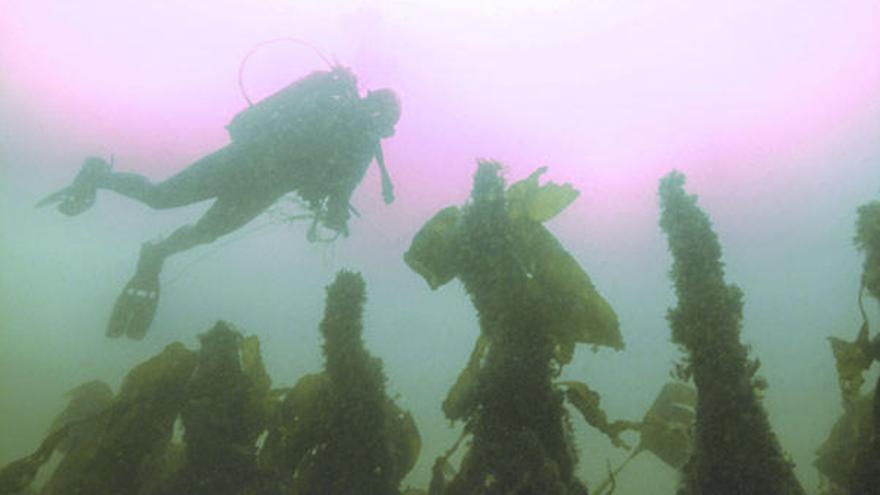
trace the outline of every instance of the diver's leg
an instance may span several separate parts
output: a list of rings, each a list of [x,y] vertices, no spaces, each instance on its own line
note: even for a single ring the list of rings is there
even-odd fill
[[[239,159],[237,147],[229,145],[195,162],[176,175],[157,184],[140,174],[124,172],[114,172],[105,160],[95,157],[87,158],[72,184],[46,197],[37,204],[38,207],[58,203],[58,208],[62,213],[72,216],[83,212],[93,204],[97,189],[107,189],[139,201],[155,209],[163,209],[183,206],[219,196],[224,189],[228,189],[228,184],[236,180],[235,175],[241,173],[236,170]]]
[[[107,328],[107,336],[116,337],[124,334],[133,339],[142,339],[151,324],[158,303],[159,293],[159,275],[165,259],[173,254],[189,249],[197,245],[211,243],[219,237],[232,232],[243,226],[268,208],[279,198],[281,194],[243,194],[236,196],[228,195],[220,197],[197,223],[179,228],[166,238],[156,243],[147,243],[142,246],[136,272],[117,300]]]
[[[161,263],[170,255],[187,250],[198,245],[211,243],[220,237],[235,231],[244,226],[263,212],[280,198],[281,194],[261,194],[245,193],[240,196],[227,195],[221,196],[203,216],[194,224],[187,225],[178,229],[166,238],[153,244],[148,244],[149,256],[154,257],[161,267]]]
[[[113,191],[139,201],[154,209],[165,209],[183,206],[220,196],[224,190],[229,190],[232,183],[239,179],[240,171],[243,165],[237,148],[230,145],[208,155],[193,163],[177,174],[156,184],[140,174],[115,172],[99,180],[98,187]]]

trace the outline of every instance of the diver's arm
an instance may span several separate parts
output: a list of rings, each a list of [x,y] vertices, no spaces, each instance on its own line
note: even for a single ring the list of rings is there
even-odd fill
[[[381,141],[379,141],[376,146],[375,153],[374,151],[375,158],[380,170],[382,183],[382,193],[385,204],[391,204],[394,200],[393,184],[385,165],[383,151],[381,145]]]
[[[362,181],[371,162],[374,157],[373,153],[367,153],[354,161],[353,165],[349,168],[340,168],[348,172],[335,176],[336,180],[329,184],[326,207],[321,220],[325,227],[347,234],[347,222],[353,209],[350,204],[351,197],[358,186]]]
[[[374,157],[380,169],[382,184],[382,192],[384,203],[389,204],[394,201],[393,184],[385,166],[381,142],[377,142],[373,155],[365,164],[358,167],[357,177],[352,177],[345,181],[340,181],[328,197],[327,221],[333,224],[344,226],[350,216],[350,211],[354,210],[350,203],[350,199],[363,177]]]

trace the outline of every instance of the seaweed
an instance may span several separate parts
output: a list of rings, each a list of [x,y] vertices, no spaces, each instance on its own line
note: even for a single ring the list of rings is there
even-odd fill
[[[873,493],[880,481],[880,421],[880,379],[875,386],[873,396],[860,394],[865,381],[864,374],[880,356],[880,334],[871,339],[869,323],[863,302],[864,292],[880,300],[880,202],[872,201],[858,208],[854,244],[865,256],[858,294],[857,305],[862,319],[862,323],[854,340],[850,341],[835,337],[828,338],[835,361],[842,403],[844,411],[833,426],[827,439],[816,452],[817,458],[814,464],[821,476],[826,491],[852,495]]]
[[[228,323],[221,321],[200,336],[201,348],[198,352],[189,351],[181,343],[173,343],[158,355],[133,368],[127,375],[117,396],[111,399],[109,386],[97,381],[82,385],[70,392],[72,401],[56,419],[46,441],[65,455],[41,492],[48,495],[78,493],[100,494],[121,493],[152,495],[187,493],[235,494],[258,493],[267,488],[257,467],[257,439],[266,429],[275,409],[270,379],[263,366],[257,337],[244,338]],[[182,442],[172,440],[177,422],[182,426]],[[43,457],[33,454],[27,464],[32,465]],[[66,441],[70,446],[63,450]]]
[[[39,470],[49,459],[55,450],[65,455],[76,450],[84,443],[97,434],[97,426],[100,413],[106,410],[113,397],[112,389],[103,381],[95,380],[80,385],[72,389],[65,394],[70,400],[64,410],[56,416],[51,425],[47,436],[35,453],[11,463],[0,470],[0,494],[17,493],[26,489],[33,481]]]
[[[624,430],[638,429],[638,424],[628,421],[621,420],[609,422],[605,413],[600,407],[600,395],[591,389],[585,383],[573,381],[563,381],[557,383],[565,388],[566,400],[579,411],[587,423],[607,436],[615,447],[630,449],[629,445],[619,437]]]
[[[258,337],[243,337],[231,324],[221,321],[199,336],[201,347],[196,353],[177,343],[130,370],[115,398],[107,385],[95,380],[70,391],[71,402],[57,417],[38,451],[0,469],[0,493],[14,494],[26,489],[55,449],[65,455],[41,492],[48,495],[93,494],[172,495],[181,494],[290,494],[289,482],[297,472],[272,469],[281,459],[277,454],[293,447],[297,454],[296,463],[313,460],[324,444],[338,455],[336,471],[365,475],[345,462],[359,459],[362,467],[382,448],[388,460],[380,472],[395,486],[414,465],[421,445],[413,417],[384,396],[384,379],[379,362],[363,352],[358,318],[326,319],[328,373],[305,376],[292,390],[271,390],[271,380],[263,365]],[[348,488],[327,492],[319,485],[328,463],[317,462],[311,477],[301,474],[316,483],[298,487],[291,493],[348,493],[365,479],[348,476]],[[360,392],[370,390],[369,397],[380,398],[379,427],[360,421],[372,412]],[[354,317],[347,299],[337,300],[330,315]],[[378,437],[366,435],[356,425],[367,425],[387,446],[376,447]],[[284,413],[292,408],[298,413],[290,424]],[[261,446],[260,437],[271,430],[265,442]],[[175,430],[182,432],[181,441],[175,440]],[[298,421],[304,410],[309,421]],[[356,376],[367,377],[349,384]],[[346,439],[340,446],[335,438]]]
[[[860,390],[865,382],[864,374],[872,364],[873,360],[865,351],[865,346],[861,343],[867,341],[868,326],[864,323],[854,343],[835,337],[828,338],[835,359],[841,398],[845,408],[858,399]]]
[[[692,432],[695,415],[696,397],[696,391],[686,384],[679,382],[670,382],[664,385],[657,397],[643,418],[639,426],[640,442],[634,451],[639,452],[647,451],[652,453],[672,468],[679,470],[684,467],[692,451]]]
[[[594,495],[600,495],[613,492],[617,475],[635,458],[643,452],[650,452],[672,468],[680,470],[684,467],[692,451],[692,433],[694,417],[694,408],[696,401],[696,391],[686,384],[679,382],[670,382],[665,384],[640,423],[628,424],[628,427],[639,431],[640,441],[627,458],[613,470],[609,469],[609,477],[595,489]]]
[[[268,415],[266,398],[271,385],[259,355],[259,344],[255,336],[246,339],[227,322],[218,321],[212,329],[199,336],[201,347],[198,354],[198,362],[185,387],[185,399],[180,408],[180,416],[183,427],[183,454],[181,464],[157,491],[161,493],[216,494],[238,494],[255,487],[259,480],[256,440],[265,429]]]
[[[872,201],[859,207],[857,213],[856,234],[854,238],[854,242],[857,248],[865,253],[865,260],[863,265],[862,284],[874,298],[880,299],[880,201]]]
[[[96,416],[109,406],[113,398],[113,391],[109,385],[99,380],[94,380],[82,384],[68,391],[65,395],[71,399],[63,411],[56,416],[50,428],[50,433],[72,422],[76,422],[76,424],[56,448],[60,452],[66,454],[77,448],[80,443],[85,442],[97,433],[97,425]]]
[[[436,460],[429,492],[433,495],[481,494],[587,494],[587,488],[573,475],[577,457],[571,441],[571,428],[562,385],[553,383],[564,365],[571,361],[576,343],[587,343],[619,349],[623,347],[616,315],[606,301],[598,294],[588,276],[542,224],[566,208],[579,195],[570,185],[538,184],[543,168],[505,190],[498,162],[480,161],[475,176],[471,199],[461,208],[449,206],[430,219],[416,235],[403,260],[434,290],[457,277],[463,284],[478,314],[480,334],[467,364],[442,405],[448,419],[465,421],[464,434],[471,436],[471,444],[457,473],[450,473],[448,459],[461,441]],[[564,386],[569,390],[582,390],[582,384]],[[569,394],[577,406],[580,396],[574,391]],[[588,414],[592,419],[601,416],[594,411]]]
[[[48,461],[52,454],[62,441],[67,437],[70,430],[76,423],[71,422],[51,432],[43,441],[35,452],[25,457],[9,463],[0,470],[0,495],[14,495],[28,489],[42,466]]]
[[[875,383],[873,395],[862,396],[860,391],[865,381],[864,374],[874,362],[880,360],[880,333],[871,338],[869,324],[862,300],[864,291],[880,301],[880,202],[872,201],[858,208],[854,242],[858,250],[864,252],[865,257],[858,296],[858,306],[862,319],[862,324],[854,341],[850,342],[834,337],[829,338],[836,364],[844,412],[835,424],[827,440],[817,452],[818,459],[815,464],[820,473],[828,479],[831,489],[845,491],[851,495],[874,494],[880,482],[880,379]]]
[[[385,380],[380,361],[366,353],[362,339],[362,312],[366,297],[365,284],[360,275],[342,270],[328,288],[325,315],[320,327],[324,340],[325,368],[328,380],[326,420],[327,425],[325,442],[309,453],[298,471],[297,493],[343,494],[358,491],[380,495],[398,493],[393,477],[392,456],[384,433],[385,411]]]
[[[855,471],[859,454],[867,449],[870,444],[872,425],[872,404],[873,398],[867,395],[863,395],[851,403],[833,426],[828,437],[816,451],[817,458],[814,464],[827,485],[849,493],[849,486],[851,482],[850,478]]]
[[[448,393],[442,405],[443,414],[451,421],[461,420],[470,416],[477,404],[477,394],[481,363],[488,348],[488,342],[486,338],[479,336],[466,366],[459,375],[455,383]]]
[[[412,416],[398,407],[386,394],[382,362],[365,351],[362,336],[362,313],[366,296],[365,283],[359,274],[342,270],[328,289],[324,319],[319,326],[324,339],[325,372],[318,374],[305,375],[286,395],[280,406],[275,425],[271,428],[260,456],[261,468],[276,480],[282,493],[328,495],[357,493],[382,494],[400,494],[399,483],[414,465],[421,447],[421,441]]]
[[[503,181],[493,193],[501,203],[492,220],[502,223],[493,227],[503,239],[511,270],[506,276],[520,279],[534,310],[538,311],[551,341],[555,362],[561,366],[570,362],[576,345],[582,343],[621,350],[624,346],[617,317],[610,305],[596,290],[589,276],[542,223],[556,216],[579,195],[570,185],[538,184],[538,179],[547,169],[540,168],[526,179],[512,184],[505,191]],[[474,258],[468,251],[468,234],[463,216],[477,205],[473,198],[471,203],[463,208],[452,206],[442,209],[418,231],[404,257],[406,264],[426,280],[431,289],[436,290],[458,276],[462,281]],[[480,167],[501,167],[493,162],[480,162]],[[494,240],[496,247],[500,247],[501,238]]]
[[[141,486],[148,485],[153,472],[145,467],[162,458],[172,436],[174,422],[185,398],[185,386],[196,365],[196,354],[188,350],[181,343],[172,343],[156,356],[133,368],[126,377],[119,392],[107,409],[99,415],[96,433],[89,442],[81,442],[77,449],[68,453],[42,491],[44,495],[87,493],[91,495],[128,493],[133,494],[141,493]]]
[[[327,391],[329,387],[329,378],[323,373],[315,373],[302,376],[291,389],[284,394],[269,427],[265,443],[259,454],[258,462],[261,472],[277,486],[280,493],[289,493],[291,489],[290,485],[300,463],[314,447],[321,444],[326,436],[323,431],[325,416]]]
[[[743,295],[739,287],[725,282],[720,245],[709,218],[697,204],[697,198],[684,190],[685,176],[674,171],[661,180],[659,189],[661,213],[660,226],[667,236],[673,264],[670,274],[678,300],[678,306],[670,309],[667,316],[672,332],[672,340],[688,353],[688,372],[692,374],[698,392],[693,453],[686,466],[681,492],[692,495],[757,494],[800,494],[804,493],[772,430],[755,388],[752,374],[758,367],[748,359],[748,350],[740,341]]]

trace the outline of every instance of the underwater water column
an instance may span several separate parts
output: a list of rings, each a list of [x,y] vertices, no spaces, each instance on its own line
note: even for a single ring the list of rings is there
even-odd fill
[[[504,184],[498,164],[482,162],[475,175],[471,202],[463,208],[460,230],[462,234],[458,257],[459,277],[478,312],[482,335],[488,340],[489,347],[479,374],[476,396],[476,408],[470,415],[468,427],[473,435],[473,441],[458,473],[443,491],[447,495],[470,494],[586,494],[586,490],[573,474],[576,457],[569,441],[569,430],[566,424],[562,392],[552,386],[553,343],[541,319],[542,313],[527,293],[527,275],[518,262],[511,244],[510,225],[506,209]]]
[[[673,263],[671,275],[678,301],[677,307],[670,309],[667,316],[672,332],[672,340],[687,350],[689,367],[698,391],[696,410],[696,427],[693,453],[684,470],[682,492],[688,495],[766,494],[799,495],[805,493],[784,455],[753,386],[752,373],[746,347],[740,342],[743,296],[739,287],[725,282],[720,245],[707,214],[697,206],[697,198],[684,190],[685,176],[673,171],[661,180],[659,191],[661,212],[660,225],[667,236]]]

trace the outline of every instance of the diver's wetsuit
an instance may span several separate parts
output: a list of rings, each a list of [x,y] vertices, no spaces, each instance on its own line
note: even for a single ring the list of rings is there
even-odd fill
[[[199,160],[165,181],[155,184],[139,174],[112,172],[100,178],[97,185],[140,201],[155,209],[175,208],[214,198],[215,202],[196,224],[183,227],[153,246],[161,257],[204,243],[208,243],[243,226],[268,208],[286,193],[295,192],[316,211],[326,206],[324,222],[331,229],[345,233],[350,197],[363,177],[386,132],[373,125],[369,111],[355,95],[345,94],[352,89],[343,81],[333,80],[333,73],[319,72],[297,83],[301,85],[314,81],[325,84],[326,89],[311,101],[300,121],[280,123],[262,133],[263,129],[247,129],[256,136],[236,139],[235,121],[229,126],[234,141],[225,147]]]
[[[385,174],[380,145],[381,139],[392,135],[400,112],[396,97],[390,90],[380,90],[360,99],[353,75],[345,69],[338,68],[328,72],[315,72],[236,116],[228,127],[232,140],[229,145],[197,161],[165,181],[154,183],[140,174],[115,172],[101,159],[89,158],[72,185],[46,198],[40,205],[59,202],[59,210],[73,216],[92,205],[96,188],[112,190],[157,209],[175,208],[211,199],[216,201],[196,223],[179,228],[166,238],[143,246],[136,273],[118,299],[108,327],[108,335],[115,336],[124,333],[133,338],[142,338],[152,320],[159,294],[158,276],[165,258],[177,252],[210,242],[243,226],[268,208],[286,193],[296,192],[315,215],[314,228],[318,223],[339,233],[346,234],[350,198],[375,156],[383,172],[383,190],[387,203],[391,201],[390,182]]]
[[[181,172],[160,183],[153,183],[141,174],[114,172],[98,181],[98,188],[111,190],[142,202],[153,209],[164,209],[180,207],[215,198],[215,202],[197,222],[180,228],[163,240],[152,245],[166,256],[203,243],[209,243],[221,236],[237,230],[264,211],[287,192],[280,186],[262,181],[237,146],[230,145],[197,161]]]
[[[345,233],[350,198],[371,162],[381,137],[367,128],[347,130],[361,135],[333,136],[341,139],[322,138],[326,142],[306,147],[324,149],[288,154],[286,160],[269,151],[260,150],[253,145],[233,142],[221,149],[202,158],[167,180],[155,184],[138,173],[112,172],[98,179],[97,188],[113,191],[139,201],[154,209],[176,208],[211,199],[216,201],[195,224],[182,227],[163,240],[151,246],[164,257],[202,243],[208,243],[243,226],[271,206],[282,196],[295,191],[317,211],[324,205],[326,209],[325,225],[334,230]]]

